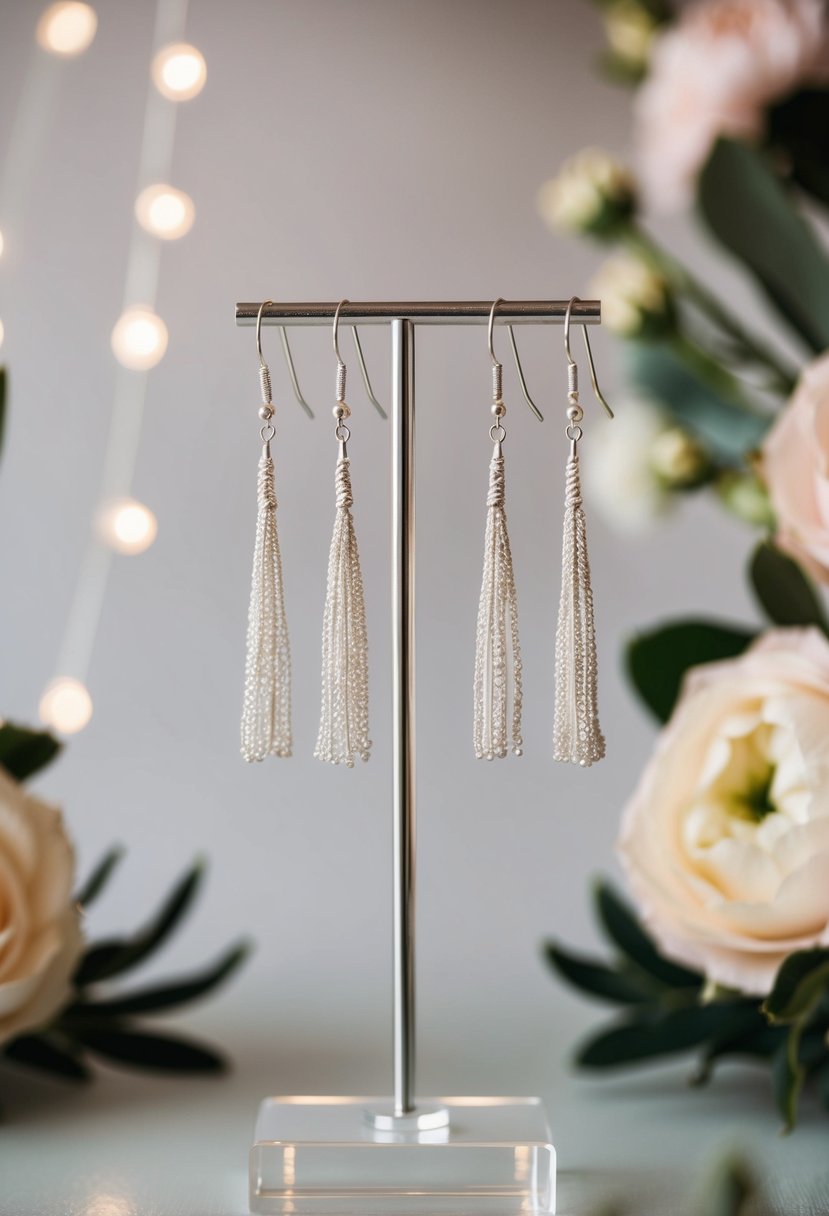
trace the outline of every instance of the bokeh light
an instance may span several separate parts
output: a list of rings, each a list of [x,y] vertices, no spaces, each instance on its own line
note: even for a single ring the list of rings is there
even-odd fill
[[[63,57],[72,57],[81,54],[92,44],[97,28],[97,15],[90,5],[72,0],[67,2],[55,3],[45,10],[38,23],[36,30],[36,38],[41,47],[51,53]]]
[[[192,199],[186,193],[171,186],[163,184],[152,184],[140,192],[135,204],[136,217],[143,228],[152,235],[169,240],[183,237],[191,229],[195,216],[195,209]]]
[[[134,555],[145,551],[155,540],[158,529],[156,517],[151,510],[139,501],[129,498],[122,498],[109,503],[100,512],[98,520],[98,529],[102,539],[116,551],[123,554]]]
[[[111,340],[112,349],[119,362],[125,367],[132,370],[145,370],[153,367],[164,357],[168,342],[167,328],[162,319],[150,309],[145,307],[135,307],[125,311],[118,320],[112,331]]]
[[[206,63],[200,52],[191,45],[183,43],[165,45],[160,49],[152,61],[152,78],[159,91],[167,98],[178,101],[188,100],[196,96],[203,88],[206,78]]]
[[[49,684],[44,692],[39,705],[39,715],[42,723],[60,733],[67,735],[77,733],[87,725],[91,718],[93,710],[92,699],[85,685],[80,681],[72,677],[63,676],[55,679]]]

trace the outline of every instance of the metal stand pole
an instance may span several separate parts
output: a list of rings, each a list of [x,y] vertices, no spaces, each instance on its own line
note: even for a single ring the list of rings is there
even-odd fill
[[[394,800],[394,1116],[399,1118],[413,1111],[415,1024],[415,869],[416,847],[415,724],[415,412],[414,324],[409,320],[395,319],[392,323],[392,612],[394,733],[393,746]]]

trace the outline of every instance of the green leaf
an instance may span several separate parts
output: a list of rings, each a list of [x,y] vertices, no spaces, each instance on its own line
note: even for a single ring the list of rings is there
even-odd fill
[[[108,1001],[78,1002],[69,1007],[62,1016],[61,1023],[69,1028],[77,1020],[88,1022],[92,1018],[105,1020],[143,1013],[157,1013],[192,1001],[206,995],[228,979],[250,953],[251,947],[250,943],[242,943],[235,946],[219,959],[217,963],[197,975],[170,983],[149,988]]]
[[[683,1052],[704,1043],[714,1033],[723,1033],[727,1028],[736,1027],[744,1020],[744,1012],[717,1005],[695,1005],[661,1013],[652,1011],[635,1016],[592,1037],[579,1050],[575,1061],[582,1067],[600,1069],[638,1063],[658,1057]]]
[[[733,1056],[768,1060],[778,1049],[786,1034],[785,1028],[759,1024],[753,1030],[754,1020],[747,1017],[746,1025],[739,1028],[736,1034],[730,1030],[724,1034],[715,1035],[704,1052],[697,1072],[693,1078],[693,1083],[699,1085],[706,1083],[710,1077],[717,1063],[726,1056]],[[758,1007],[755,1011],[755,1018],[762,1023],[762,1017]]]
[[[193,1041],[168,1035],[149,1034],[130,1030],[104,1027],[90,1024],[73,1027],[73,1037],[93,1053],[119,1063],[141,1068],[169,1072],[217,1072],[225,1070],[226,1062],[217,1052]]]
[[[90,948],[83,957],[74,977],[75,986],[82,988],[92,983],[113,977],[134,967],[147,958],[166,941],[191,905],[203,878],[205,865],[198,860],[175,886],[157,914],[147,925],[131,938],[106,941]]]
[[[91,1073],[75,1050],[71,1050],[53,1035],[41,1034],[28,1034],[14,1039],[4,1047],[4,1054],[14,1062],[77,1081],[86,1081],[91,1079]]]
[[[776,1106],[781,1115],[784,1125],[783,1129],[787,1134],[795,1127],[796,1119],[797,1105],[805,1074],[798,1058],[799,1036],[794,1026],[773,1056],[771,1069],[772,1087]]]
[[[699,179],[699,202],[703,215],[714,235],[753,274],[780,315],[816,354],[829,347],[829,262],[820,241],[798,212],[789,193],[771,171],[762,154],[744,143],[719,139]]]
[[[829,92],[825,89],[805,89],[772,107],[767,113],[768,142],[776,149],[781,149],[791,168],[791,174],[796,183],[824,204],[829,204]]]
[[[815,948],[793,953],[786,958],[778,971],[771,991],[762,1006],[763,1011],[772,1023],[786,1023],[809,1016],[829,984],[829,948]]]
[[[662,723],[667,721],[674,709],[686,671],[695,666],[734,657],[744,652],[757,635],[749,630],[720,623],[695,620],[685,620],[662,626],[633,638],[628,645],[626,655],[627,672],[636,690],[646,705]]]
[[[814,625],[829,634],[829,623],[817,591],[798,563],[767,540],[760,543],[755,550],[750,561],[749,574],[751,583],[760,606],[773,623],[783,626],[805,626]]]
[[[748,412],[714,391],[691,372],[675,351],[666,343],[637,343],[625,343],[625,360],[631,382],[638,387],[646,398],[654,401],[694,436],[719,460],[730,465],[743,461],[747,453],[758,447],[772,419]]]
[[[88,908],[100,894],[106,886],[113,871],[124,855],[125,851],[122,846],[113,846],[104,856],[92,872],[86,881],[74,897],[74,902],[83,906],[84,909]]]
[[[0,727],[0,763],[12,777],[19,781],[23,781],[50,763],[59,751],[61,746],[53,736],[46,732],[40,732],[5,721]]]
[[[595,887],[594,893],[597,915],[604,930],[610,940],[630,962],[663,985],[672,988],[697,988],[703,985],[703,976],[667,960],[660,954],[651,939],[642,928],[634,912],[609,884],[601,881]]]
[[[545,946],[545,955],[552,968],[563,978],[582,991],[613,1003],[639,1005],[653,997],[653,989],[643,984],[641,980],[617,970],[612,969],[600,962],[570,953],[554,942],[548,942]]]

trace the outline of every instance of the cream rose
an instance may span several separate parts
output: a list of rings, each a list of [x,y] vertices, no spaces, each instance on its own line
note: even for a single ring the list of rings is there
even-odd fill
[[[32,796],[0,769],[0,1043],[46,1024],[70,996],[70,979],[83,946],[78,912],[71,902],[75,858],[59,810]]]
[[[762,449],[762,471],[778,521],[778,542],[806,561],[815,574],[824,581],[829,581],[829,355],[824,355],[809,366],[803,374],[789,403],[767,436]]]
[[[678,704],[625,812],[619,846],[623,862],[646,922],[667,954],[704,972],[711,981],[752,994],[766,994],[783,959],[792,951],[829,943],[829,641],[815,629],[771,631],[738,659],[699,666],[687,675]]]
[[[752,139],[762,134],[767,106],[806,84],[827,80],[827,39],[824,7],[820,0],[703,0],[686,6],[676,24],[652,41],[648,76],[636,99],[638,162],[646,197],[656,209],[670,210],[690,203],[694,180],[719,135]]]

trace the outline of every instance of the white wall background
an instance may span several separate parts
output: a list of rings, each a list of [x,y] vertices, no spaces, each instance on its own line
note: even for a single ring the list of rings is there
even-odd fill
[[[84,871],[113,840],[125,842],[130,854],[90,927],[99,932],[132,926],[196,852],[212,858],[210,881],[197,915],[156,969],[188,966],[242,933],[254,935],[259,949],[243,977],[202,1018],[268,1026],[275,1047],[263,1086],[281,1087],[285,1059],[368,1055],[383,1080],[390,1025],[390,845],[389,429],[365,402],[352,364],[354,509],[366,577],[371,652],[373,759],[350,773],[315,763],[319,633],[332,506],[334,368],[327,332],[296,331],[295,351],[303,385],[319,416],[311,426],[292,401],[275,332],[265,333],[279,407],[278,496],[295,677],[295,759],[247,767],[237,754],[244,634],[253,538],[258,396],[253,332],[233,327],[236,299],[563,297],[586,291],[598,252],[552,236],[535,213],[535,191],[567,155],[589,142],[628,152],[628,96],[598,81],[593,65],[603,43],[594,7],[579,0],[509,3],[378,0],[191,0],[187,35],[207,57],[208,86],[180,111],[172,180],[196,200],[197,222],[189,237],[164,249],[158,310],[170,326],[169,354],[152,374],[134,490],[159,516],[159,540],[143,557],[116,559],[88,680],[96,715],[39,785],[65,807]],[[749,613],[739,567],[749,538],[705,502],[692,503],[667,529],[624,543],[591,518],[608,760],[588,773],[554,765],[549,748],[564,444],[560,423],[566,382],[559,330],[519,331],[529,381],[549,420],[541,429],[522,405],[501,332],[509,402],[508,507],[519,588],[526,685],[524,759],[485,765],[472,759],[471,680],[489,445],[489,367],[483,328],[428,328],[418,335],[419,998],[423,1084],[451,1091],[471,1065],[486,1084],[510,1088],[551,1050],[553,1026],[588,1016],[544,971],[537,948],[547,933],[590,944],[589,878],[611,870],[620,810],[651,747],[653,731],[620,674],[620,648],[633,629],[681,612]],[[150,1],[100,0],[98,38],[83,58],[55,66],[58,93],[28,192],[16,250],[0,264],[11,412],[0,478],[2,714],[32,722],[41,690],[52,675],[96,494],[116,372],[108,338],[121,304],[154,14]],[[0,150],[30,65],[35,5],[0,4]],[[378,392],[388,400],[388,335],[376,328],[362,335]],[[608,335],[596,335],[595,352],[612,398],[615,350]]]

